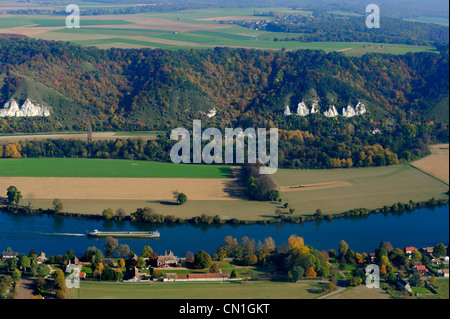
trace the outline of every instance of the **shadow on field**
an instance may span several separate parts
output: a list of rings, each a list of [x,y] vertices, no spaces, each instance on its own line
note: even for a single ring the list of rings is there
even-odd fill
[[[150,203],[158,203],[162,205],[175,206],[179,206],[179,204],[173,201],[166,201],[160,200],[156,200],[154,201],[147,201]]]
[[[223,178],[231,178],[235,177],[232,175],[234,175],[232,171],[229,167],[220,167],[218,168],[219,172],[223,175]]]
[[[225,183],[223,190],[229,197],[234,198],[241,199],[245,199],[244,188],[238,180],[230,180]]]

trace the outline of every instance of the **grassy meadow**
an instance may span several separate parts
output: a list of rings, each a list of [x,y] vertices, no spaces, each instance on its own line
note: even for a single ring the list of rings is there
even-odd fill
[[[322,288],[320,283],[296,283],[274,282],[214,283],[180,283],[146,284],[94,283],[82,282],[80,289],[71,289],[68,294],[68,298],[77,299],[231,299],[312,299],[319,296]]]
[[[149,178],[227,178],[232,176],[231,167],[225,166],[163,163],[161,162],[118,160],[96,159],[59,158],[29,158],[25,159],[4,159],[0,160],[0,176],[29,177],[88,177],[92,178],[97,177]]]

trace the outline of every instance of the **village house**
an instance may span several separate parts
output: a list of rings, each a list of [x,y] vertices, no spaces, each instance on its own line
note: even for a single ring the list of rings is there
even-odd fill
[[[417,251],[418,250],[414,247],[406,247],[405,249],[405,253],[409,255],[411,255],[413,251]]]
[[[439,269],[437,272],[440,274],[442,274],[444,278],[449,278],[449,269]]]
[[[402,289],[407,291],[410,292],[412,291],[409,283],[403,279],[402,278],[398,278],[396,282],[398,286]]]
[[[157,266],[158,268],[167,267],[177,267],[182,266],[180,265],[178,257],[174,256],[173,252],[171,251],[170,250],[168,254],[167,251],[166,251],[164,255],[160,256],[158,256],[157,262]]]
[[[45,254],[46,253],[42,252],[38,255],[37,259],[37,263],[40,264],[44,263],[47,259]]]
[[[428,270],[425,265],[418,265],[414,267],[414,273],[416,273],[422,276],[423,275],[425,275],[428,271]]]
[[[18,252],[7,252],[3,251],[2,256],[2,257],[4,260],[8,260],[13,258],[17,258],[19,254]]]

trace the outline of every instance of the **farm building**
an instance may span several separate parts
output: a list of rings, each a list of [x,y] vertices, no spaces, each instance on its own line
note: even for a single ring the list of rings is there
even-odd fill
[[[229,274],[227,273],[199,273],[183,275],[178,275],[174,273],[165,273],[163,277],[163,281],[184,281],[182,282],[189,281],[225,281],[229,279]]]
[[[425,275],[428,271],[428,270],[425,265],[416,265],[414,269],[414,273],[418,273],[420,275]]]
[[[408,290],[406,291],[411,292],[411,288],[409,283],[403,279],[402,278],[398,278],[396,282],[399,287],[404,290]]]

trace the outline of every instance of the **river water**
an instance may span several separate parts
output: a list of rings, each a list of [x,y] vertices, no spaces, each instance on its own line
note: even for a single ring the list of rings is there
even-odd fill
[[[161,254],[172,249],[176,256],[183,257],[189,251],[196,253],[201,250],[213,254],[218,245],[222,244],[225,236],[230,235],[238,239],[247,236],[258,241],[270,236],[275,240],[276,245],[284,244],[292,233],[304,238],[305,243],[319,250],[337,249],[340,241],[345,240],[353,251],[372,253],[381,241],[390,241],[394,247],[414,246],[419,247],[433,246],[439,242],[449,245],[449,204],[441,207],[419,209],[399,213],[373,214],[362,217],[342,218],[329,221],[309,222],[302,224],[294,224],[282,223],[263,225],[203,225],[181,224],[163,225],[110,221],[65,217],[20,215],[0,212],[0,252],[8,247],[20,253],[28,253],[33,247],[38,253],[44,251],[47,256],[65,254],[70,248],[78,255],[84,254],[88,247],[94,246],[101,249],[105,239],[97,238],[88,238],[84,233],[95,229],[112,231],[159,230],[162,236],[158,239],[131,239],[119,238],[119,244],[128,244],[131,250],[140,255],[143,246],[150,245],[156,253]]]

